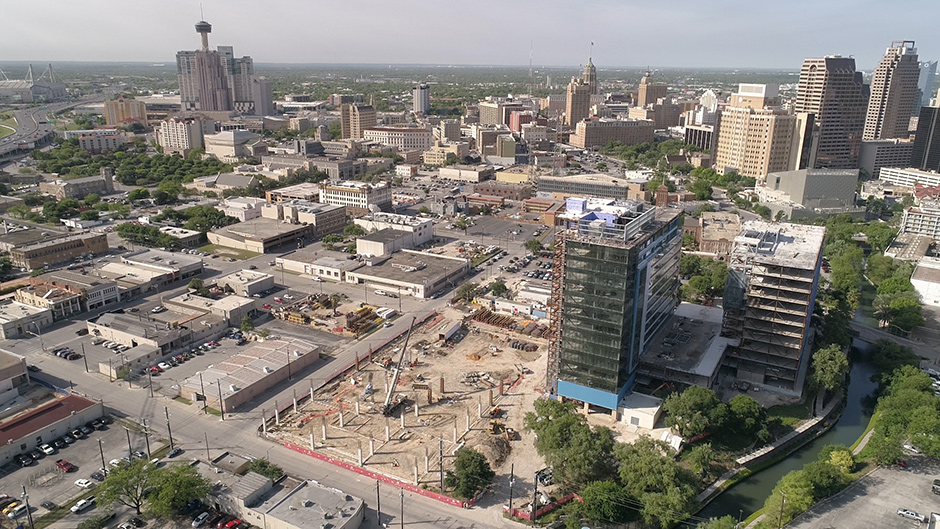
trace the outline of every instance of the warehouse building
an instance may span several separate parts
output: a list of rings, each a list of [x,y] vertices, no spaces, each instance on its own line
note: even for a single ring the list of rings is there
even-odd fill
[[[442,289],[456,286],[459,280],[469,272],[469,260],[407,250],[403,250],[394,254],[370,257],[363,260],[365,266],[345,272],[346,282],[364,286],[368,289],[372,288],[389,293],[412,296],[418,298],[427,298]]]

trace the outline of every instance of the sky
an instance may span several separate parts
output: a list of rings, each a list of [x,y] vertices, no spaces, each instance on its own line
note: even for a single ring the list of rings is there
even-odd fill
[[[200,46],[193,25],[200,20],[200,4],[206,20],[211,23],[210,46],[232,45],[237,56],[251,55],[256,63],[310,63],[528,65],[530,57],[536,66],[581,66],[591,54],[598,69],[622,67],[798,69],[804,58],[836,54],[855,56],[858,69],[870,72],[893,40],[915,40],[921,60],[940,59],[940,35],[935,26],[940,10],[937,0],[908,0],[902,3],[860,0],[708,0],[643,0],[348,0],[340,3],[317,0],[155,0],[144,2],[132,0],[48,0],[4,2],[0,9],[5,24],[0,32],[0,61],[33,61],[39,63],[68,61],[173,63],[176,51]]]

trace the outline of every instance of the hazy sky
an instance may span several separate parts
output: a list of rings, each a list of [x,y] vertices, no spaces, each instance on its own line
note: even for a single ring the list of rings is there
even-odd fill
[[[790,0],[782,3],[765,0],[535,0],[349,0],[337,3],[318,0],[203,0],[204,17],[213,25],[210,46],[233,45],[237,55],[251,55],[256,62],[329,63],[398,63],[528,65],[531,41],[534,65],[573,66],[584,64],[594,41],[593,61],[599,68],[623,66],[690,67],[798,68],[803,58],[830,54],[855,55],[858,68],[870,72],[892,40],[915,40],[921,60],[940,58],[940,32],[936,31],[940,7],[937,0],[908,0],[902,3],[859,0]],[[198,48],[199,41],[193,26],[200,18],[200,3],[195,0],[68,0],[20,1],[0,3],[3,25],[0,35],[0,61],[127,61],[172,62],[177,50]]]

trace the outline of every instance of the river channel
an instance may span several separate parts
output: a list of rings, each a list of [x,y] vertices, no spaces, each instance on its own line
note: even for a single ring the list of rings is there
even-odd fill
[[[875,367],[869,362],[870,346],[864,343],[854,343],[850,355],[852,363],[845,407],[841,416],[832,428],[818,438],[808,443],[784,460],[745,479],[720,495],[697,514],[696,518],[722,517],[728,515],[743,519],[760,509],[779,479],[791,471],[800,469],[806,464],[815,460],[823,447],[828,444],[837,444],[852,445],[863,433],[868,424],[872,411],[870,397],[878,385],[871,381],[871,377],[875,372]]]

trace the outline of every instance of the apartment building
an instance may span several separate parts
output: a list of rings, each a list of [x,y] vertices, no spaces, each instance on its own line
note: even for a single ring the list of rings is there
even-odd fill
[[[382,211],[390,211],[392,207],[391,189],[387,182],[381,182],[373,184],[356,181],[345,181],[327,184],[321,187],[321,202],[337,206],[346,206],[348,212],[354,215],[369,212],[372,206]]]
[[[114,126],[123,125],[136,122],[141,124],[146,127],[148,124],[146,106],[144,102],[121,97],[115,100],[108,100],[104,102],[104,117],[108,126]]]
[[[189,118],[169,118],[162,121],[155,130],[157,141],[165,154],[179,154],[184,156],[194,149],[204,147],[204,136],[215,133],[216,121],[201,117],[191,117]]]
[[[431,130],[422,128],[400,127],[385,127],[381,128],[372,128],[364,129],[363,134],[364,139],[370,141],[375,141],[385,145],[390,145],[396,147],[400,150],[409,150],[416,149],[425,150],[430,148],[433,144],[434,140]]]
[[[377,123],[377,117],[375,108],[371,105],[359,104],[343,104],[341,107],[341,133],[343,139],[351,138],[356,139],[363,138],[365,129],[374,128]]]
[[[625,120],[606,118],[592,118],[577,122],[575,132],[569,139],[570,144],[580,148],[589,149],[603,146],[612,141],[622,142],[625,146],[652,142],[654,138],[655,122],[648,120]]]

